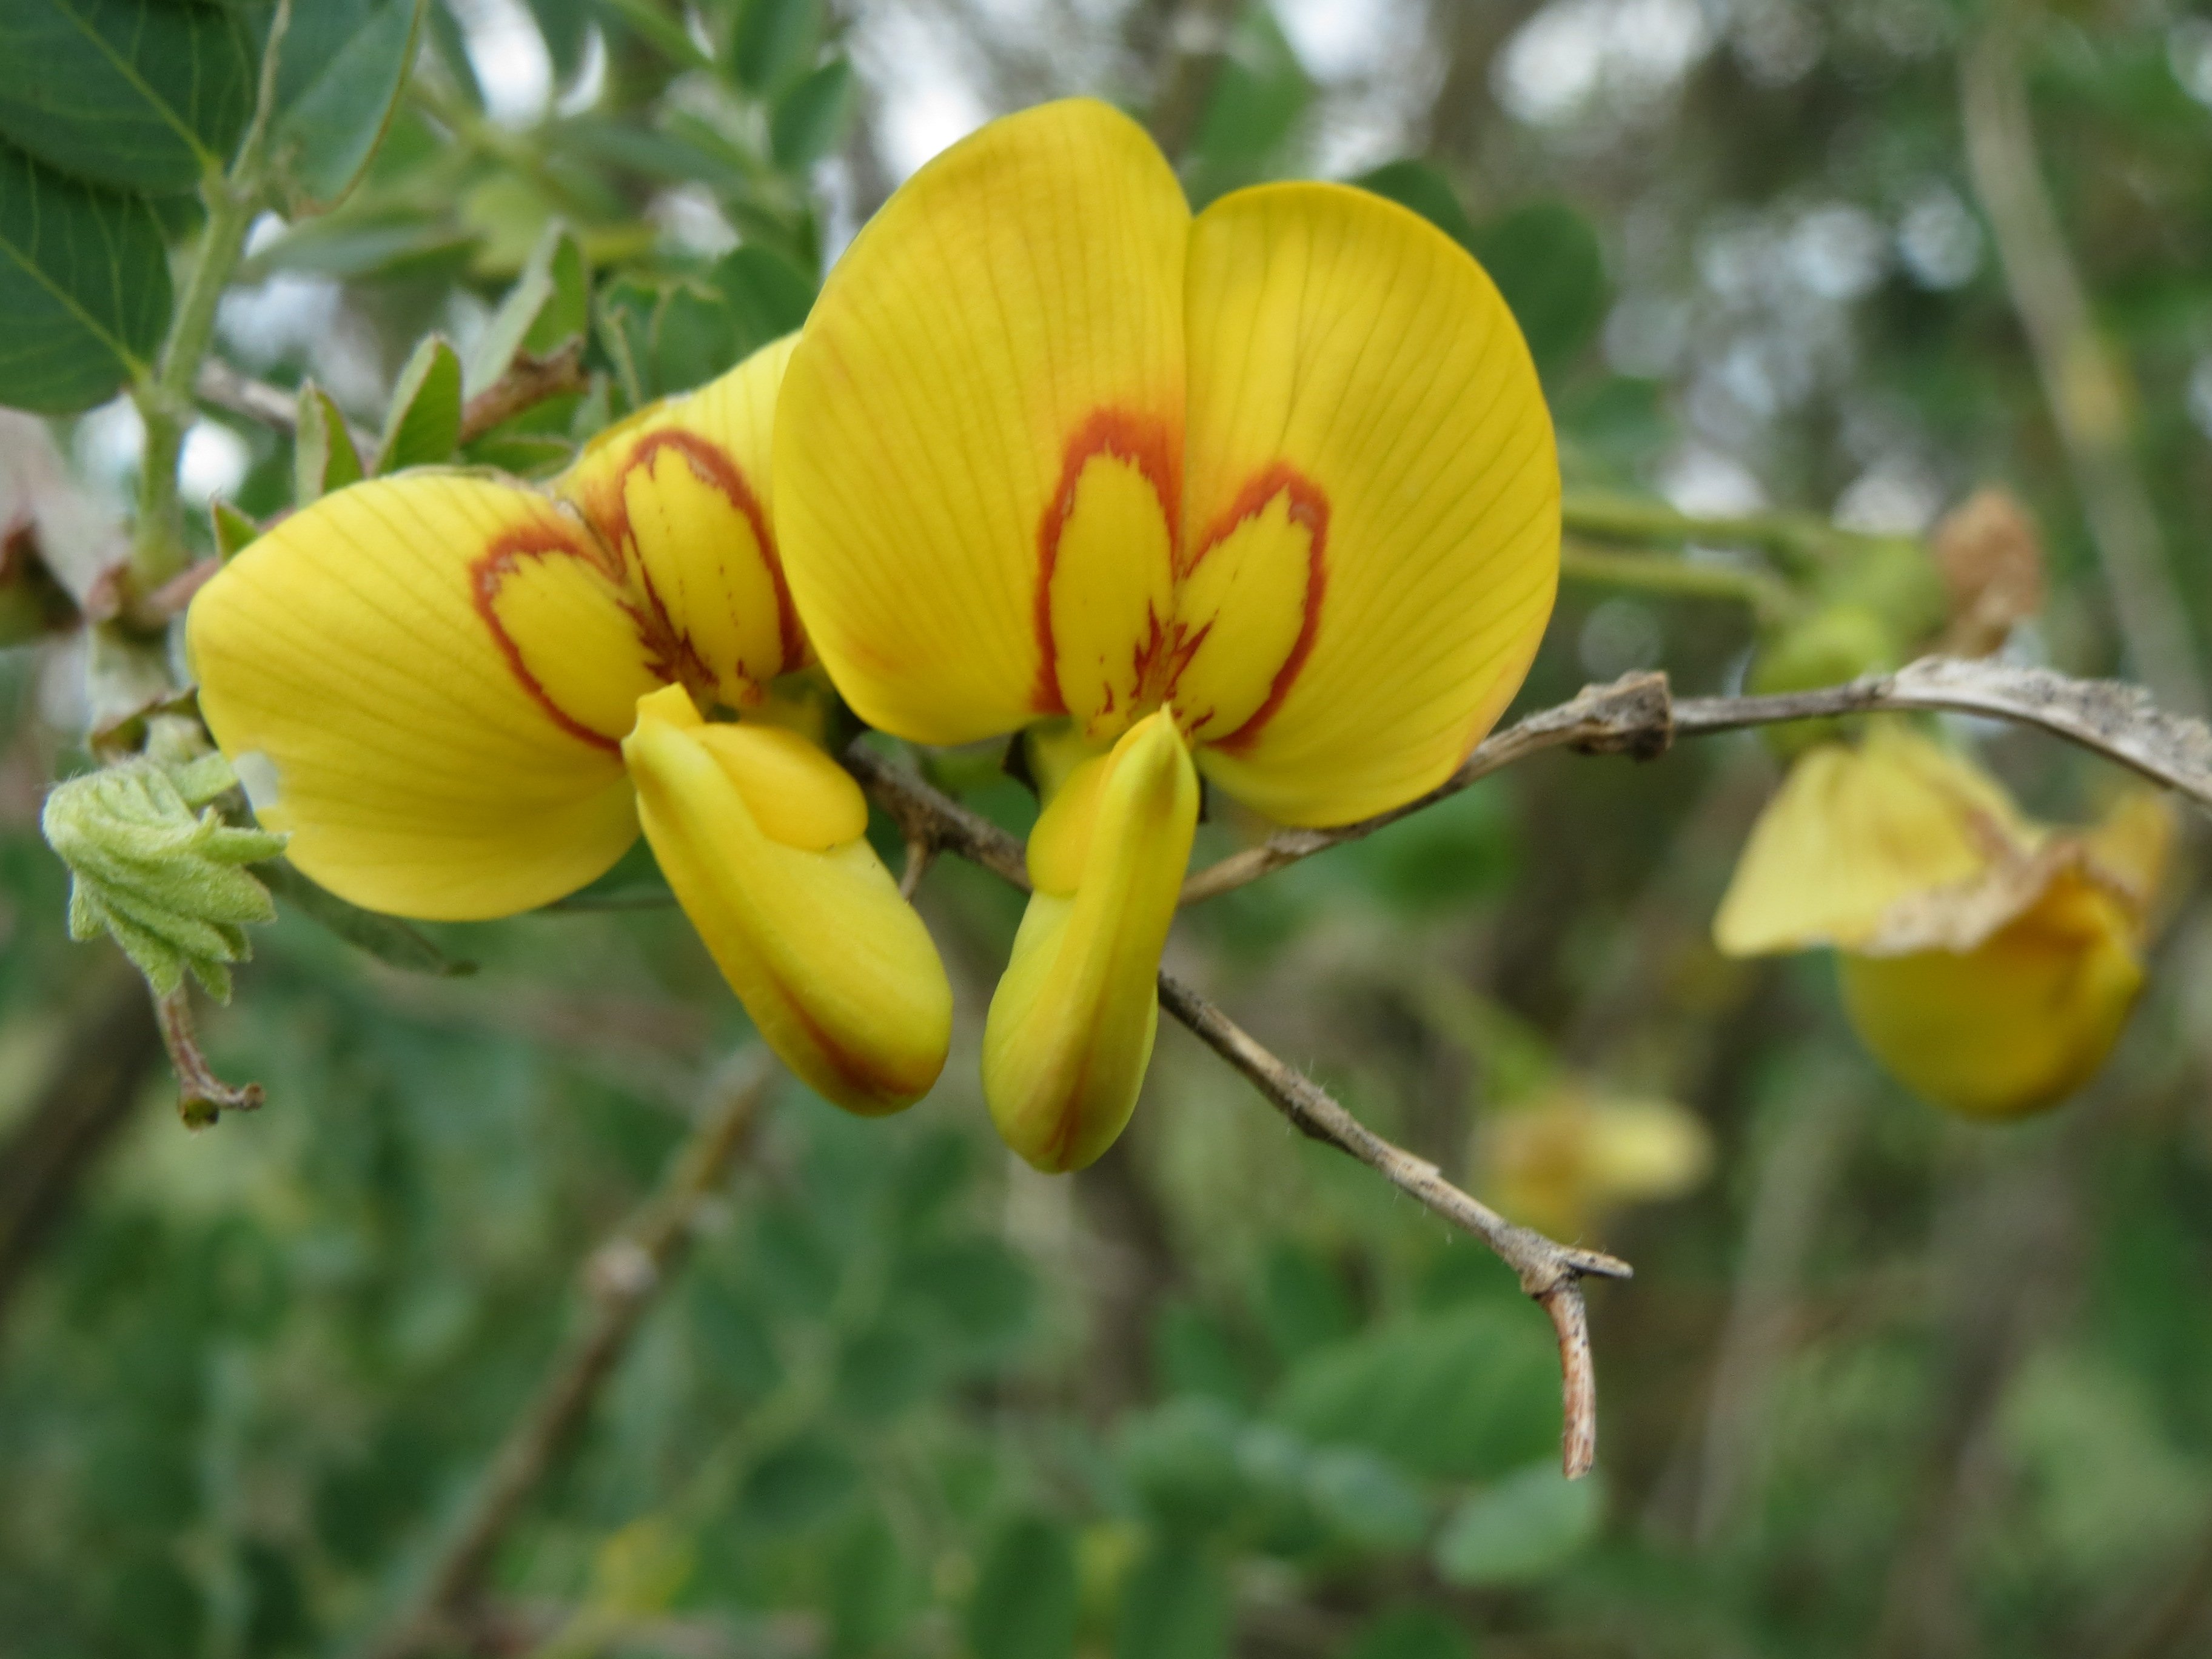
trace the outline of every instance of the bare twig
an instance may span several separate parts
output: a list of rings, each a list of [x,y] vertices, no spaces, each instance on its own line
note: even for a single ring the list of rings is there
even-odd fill
[[[1226,892],[1329,848],[1363,838],[1536,752],[1557,747],[1649,757],[1664,750],[1675,738],[1700,736],[1809,718],[1878,712],[1939,711],[1975,714],[2034,726],[2112,760],[2212,811],[2212,732],[2200,721],[2163,714],[2141,690],[2120,682],[2075,680],[2046,670],[2017,668],[1990,661],[1930,658],[1885,675],[1813,690],[1771,696],[1673,700],[1663,673],[1638,673],[1586,690],[1565,704],[1537,713],[1486,740],[1444,784],[1402,808],[1334,829],[1285,830],[1196,872],[1185,883],[1182,902],[1186,905]]]
[[[224,1111],[257,1111],[264,1103],[264,1094],[260,1084],[250,1082],[241,1086],[228,1084],[213,1071],[201,1051],[190,1005],[188,987],[180,985],[175,991],[154,996],[156,1023],[179,1084],[179,1114],[186,1127],[196,1130],[215,1126]]]
[[[464,407],[458,441],[465,445],[551,398],[585,389],[589,379],[582,367],[582,343],[577,340],[548,355],[520,353],[499,379],[469,399]],[[297,429],[298,407],[296,394],[246,375],[222,360],[210,356],[199,368],[194,391],[200,400],[289,435]],[[349,424],[349,432],[356,452],[367,457],[376,453],[377,434]]]
[[[1569,1479],[1586,1474],[1595,1460],[1595,1391],[1580,1280],[1585,1275],[1621,1279],[1632,1276],[1628,1264],[1605,1253],[1568,1246],[1510,1221],[1446,1180],[1437,1167],[1375,1133],[1313,1080],[1260,1045],[1218,1008],[1164,971],[1158,976],[1161,1005],[1248,1079],[1303,1133],[1337,1148],[1372,1168],[1426,1208],[1478,1238],[1515,1270],[1524,1291],[1539,1302],[1553,1322],[1559,1345],[1563,1381],[1563,1464]]]
[[[465,445],[539,404],[562,395],[583,390],[589,381],[582,365],[583,341],[579,337],[548,355],[520,352],[499,379],[469,399],[463,409],[458,442]]]
[[[591,1254],[581,1276],[589,1309],[582,1327],[563,1348],[498,1449],[407,1607],[364,1651],[372,1659],[406,1659],[434,1650],[469,1620],[496,1548],[527,1501],[583,1426],[599,1389],[624,1351],[642,1314],[682,1261],[698,1207],[720,1184],[745,1144],[776,1069],[756,1050],[731,1064],[716,1080],[712,1100],[676,1155],[656,1192],[617,1236]]]
[[[951,852],[1025,890],[1030,887],[1024,843],[898,766],[860,739],[848,748],[843,757],[846,767],[894,819],[909,846],[924,843],[938,853]]]
[[[2017,8],[2000,3],[1961,62],[1961,100],[1967,162],[1977,195],[1989,216],[2008,290],[2023,325],[2100,559],[2116,616],[2135,672],[2168,705],[2191,714],[2206,711],[2205,683],[2148,490],[2131,448],[2126,374],[2102,338],[2040,171],[2019,52]]]

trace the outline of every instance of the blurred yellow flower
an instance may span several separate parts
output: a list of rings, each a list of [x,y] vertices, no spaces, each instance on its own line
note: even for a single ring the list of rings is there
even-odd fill
[[[1523,1101],[1488,1112],[1475,1132],[1474,1156],[1478,1191],[1506,1218],[1563,1239],[1589,1238],[1607,1212],[1629,1205],[1679,1196],[1693,1189],[1709,1175],[1714,1158],[1711,1135],[1702,1120],[1674,1101],[1605,1096],[1576,1080],[1552,1084]]]
[[[898,1109],[927,1091],[941,1067],[950,1038],[951,988],[929,937],[865,838],[867,809],[857,786],[818,744],[819,711],[778,684],[810,661],[767,513],[772,410],[792,346],[784,341],[692,395],[646,410],[597,440],[547,494],[487,473],[428,470],[356,484],[319,500],[264,533],[206,585],[191,606],[186,633],[204,714],[267,828],[289,834],[288,855],[305,873],[353,903],[416,919],[470,920],[507,915],[560,898],[606,872],[644,830],[678,897],[770,1046],[826,1097],[866,1114]]]
[[[2169,854],[2173,823],[2162,798],[2139,789],[2124,797],[2102,824],[2083,834],[2057,832],[2027,821],[1997,783],[1956,753],[1906,728],[1881,723],[1856,747],[1829,743],[1802,756],[1755,826],[1713,925],[1718,948],[1737,957],[1834,946],[1846,1011],[1861,1039],[1893,1074],[1932,1102],[1972,1117],[2021,1117],[2057,1103],[2094,1074],[2118,1038],[2141,987],[2148,915]]]
[[[1443,781],[1488,730],[1521,682],[1549,613],[1558,576],[1559,480],[1552,428],[1523,340],[1496,289],[1465,251],[1415,215],[1368,193],[1333,185],[1273,185],[1228,195],[1194,218],[1169,165],[1139,127],[1102,103],[1073,100],[997,121],[922,168],[866,227],[827,282],[793,357],[777,416],[775,501],[794,597],[830,676],[863,719],[914,742],[957,744],[1046,723],[1030,757],[1046,803],[1029,860],[1037,892],[992,1007],[986,1038],[985,1091],[1007,1141],[1041,1169],[1079,1168],[1113,1142],[1134,1106],[1158,1018],[1152,982],[1198,817],[1200,775],[1262,813],[1291,825],[1338,824],[1404,803]]]

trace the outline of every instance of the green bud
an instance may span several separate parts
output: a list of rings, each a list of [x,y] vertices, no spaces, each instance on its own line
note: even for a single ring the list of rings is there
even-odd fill
[[[1887,672],[1898,666],[1902,654],[1896,636],[1873,607],[1846,601],[1828,605],[1780,629],[1758,650],[1747,680],[1747,690],[1758,696],[1808,690],[1848,682],[1865,674]],[[1831,718],[1796,721],[1761,727],[1762,736],[1777,754],[1786,761],[1817,744],[1838,738],[1845,729],[1844,720]]]
[[[236,784],[227,760],[213,754],[174,763],[143,757],[58,784],[47,797],[40,821],[46,841],[73,873],[68,922],[72,938],[87,941],[104,932],[113,937],[158,994],[178,990],[187,971],[220,1000],[230,994],[229,965],[251,956],[246,927],[274,920],[275,909],[266,888],[242,866],[277,856],[285,837],[227,823],[212,803]]]

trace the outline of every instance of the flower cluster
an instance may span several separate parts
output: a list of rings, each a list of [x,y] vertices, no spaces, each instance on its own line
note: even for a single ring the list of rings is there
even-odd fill
[[[187,640],[209,726],[300,869],[356,904],[415,918],[491,918],[546,903],[596,878],[643,832],[687,914],[769,1044],[825,1097],[863,1113],[897,1109],[931,1088],[948,1049],[952,997],[931,940],[870,845],[864,797],[826,749],[824,681],[868,725],[924,745],[1018,735],[1044,803],[1027,855],[1035,892],[990,1009],[981,1058],[986,1097],[1006,1139],[1041,1169],[1079,1168],[1114,1141],[1135,1103],[1158,1018],[1153,982],[1199,817],[1202,780],[1277,823],[1328,826],[1402,805],[1443,781],[1493,723],[1522,681],[1551,611],[1558,570],[1559,484],[1552,428],[1524,342],[1493,285],[1461,246],[1401,207],[1341,185],[1280,184],[1233,193],[1194,216],[1168,164],[1138,127],[1102,104],[1075,100],[1000,120],[941,156],[902,188],[836,266],[805,328],[692,395],[647,409],[599,438],[549,491],[468,471],[415,471],[343,489],[272,528],[210,582],[191,607]]]

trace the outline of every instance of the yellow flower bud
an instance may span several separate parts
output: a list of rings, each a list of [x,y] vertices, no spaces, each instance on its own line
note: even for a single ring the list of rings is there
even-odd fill
[[[1109,752],[1076,767],[1049,802],[1031,837],[1028,864],[1035,891],[990,1009],[985,1034],[983,1070],[986,1097],[1004,1139],[1033,1165],[1054,1172],[1079,1169],[1095,1160],[1117,1138],[1132,1112],[1152,1048],[1158,1014],[1155,977],[1194,835],[1200,792],[1192,760],[1170,712],[1163,709],[1129,727]]]

